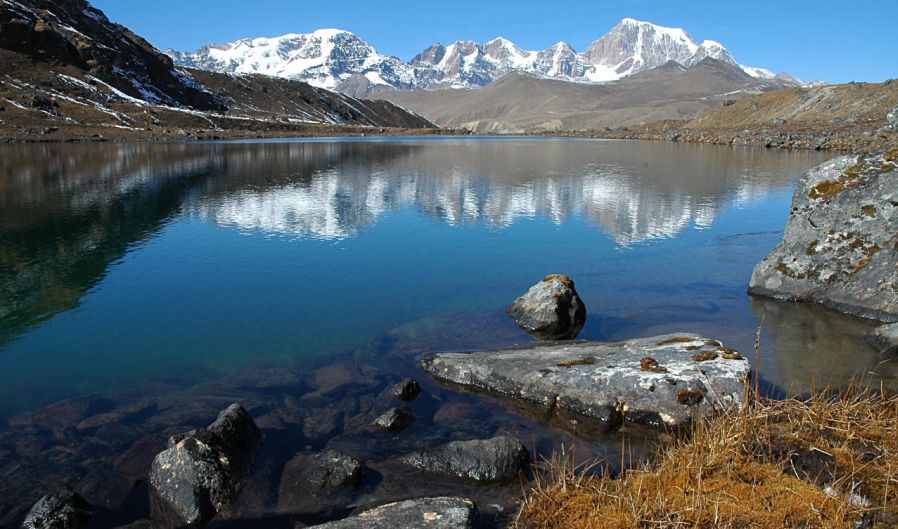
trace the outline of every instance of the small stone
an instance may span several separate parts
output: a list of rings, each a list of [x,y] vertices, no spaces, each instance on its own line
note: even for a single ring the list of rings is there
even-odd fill
[[[391,432],[397,433],[403,430],[411,424],[416,419],[408,407],[397,407],[389,410],[374,420],[373,424],[378,427],[382,428]]]
[[[91,517],[91,507],[82,497],[71,491],[67,490],[46,495],[37,502],[28,513],[22,525],[24,529],[76,529],[82,527]]]
[[[567,275],[553,274],[545,277],[509,306],[507,312],[520,327],[538,339],[547,340],[563,340],[575,338],[585,323],[587,314],[585,306],[574,288],[574,283]]]
[[[418,382],[410,378],[406,378],[405,380],[393,386],[391,393],[397,398],[404,401],[413,401],[421,392],[421,388]]]
[[[526,471],[529,464],[529,454],[523,444],[516,438],[504,434],[491,439],[466,441],[454,441],[438,447],[415,453],[404,458],[403,461],[419,469],[434,472],[448,474],[476,481],[508,481],[518,477],[520,473]]]
[[[872,330],[865,336],[865,340],[872,346],[878,350],[882,355],[891,355],[898,354],[898,322],[877,327]]]

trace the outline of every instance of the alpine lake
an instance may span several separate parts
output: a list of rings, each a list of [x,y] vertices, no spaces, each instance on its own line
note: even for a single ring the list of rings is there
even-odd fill
[[[753,268],[779,241],[789,213],[794,182],[803,172],[833,155],[814,152],[649,142],[475,136],[469,138],[321,139],[173,144],[45,144],[0,146],[0,526],[17,522],[43,493],[65,485],[109,511],[95,523],[112,528],[148,516],[146,476],[151,462],[171,435],[205,425],[233,401],[245,405],[265,435],[265,443],[231,520],[254,520],[267,528],[338,518],[357,506],[423,495],[462,495],[476,500],[485,526],[506,524],[526,487],[518,483],[485,486],[415,470],[398,462],[401,455],[439,443],[510,433],[524,441],[536,462],[563,448],[612,472],[651,453],[659,434],[626,427],[615,433],[592,432],[588,424],[544,415],[499,398],[437,384],[416,363],[426,353],[507,347],[533,341],[506,316],[505,307],[548,273],[569,274],[588,309],[588,318],[578,339],[614,340],[690,331],[719,340],[750,358],[766,392],[776,395],[799,394],[863,379],[898,387],[898,362],[882,360],[862,338],[875,324],[813,306],[751,297],[745,292]],[[344,451],[363,462],[362,485],[347,496],[298,513],[284,508],[283,468],[294,455],[328,449]],[[371,420],[393,405],[388,388],[407,376],[418,380],[424,392],[409,405],[417,420],[398,435],[370,429]],[[107,420],[86,420],[114,409],[131,410]]]

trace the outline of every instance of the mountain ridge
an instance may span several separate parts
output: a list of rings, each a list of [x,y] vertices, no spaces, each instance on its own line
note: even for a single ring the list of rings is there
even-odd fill
[[[526,72],[513,72],[484,87],[463,89],[419,90],[414,91],[383,88],[373,91],[371,96],[388,100],[417,113],[442,127],[465,129],[480,133],[523,133],[613,128],[649,123],[661,120],[691,118],[703,112],[747,96],[783,88],[777,81],[753,78],[734,64],[707,57],[688,68],[672,60],[650,69],[613,81],[599,84],[573,83],[558,79],[548,79]]]
[[[305,81],[315,86],[336,90],[356,96],[364,96],[381,86],[404,90],[415,89],[469,88],[484,86],[514,71],[528,72],[547,78],[593,84],[617,80],[661,65],[672,60],[689,67],[708,57],[737,66],[750,76],[761,79],[775,79],[787,85],[800,85],[804,82],[788,74],[775,74],[768,69],[740,64],[724,45],[711,39],[698,43],[684,29],[667,27],[631,18],[626,18],[580,53],[563,40],[543,50],[525,50],[507,38],[499,36],[483,43],[467,40],[459,40],[447,45],[435,43],[405,62],[397,57],[383,54],[351,31],[340,29],[321,29],[308,33],[292,33],[274,37],[247,38],[224,44],[210,44],[192,52],[166,51],[176,64],[225,73],[256,73]]]

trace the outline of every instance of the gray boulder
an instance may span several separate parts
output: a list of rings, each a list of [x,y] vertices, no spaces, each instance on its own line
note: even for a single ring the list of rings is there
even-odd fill
[[[67,490],[45,495],[34,505],[27,515],[22,525],[23,529],[76,529],[81,527],[91,518],[91,509],[87,501],[74,492]]]
[[[624,419],[653,426],[676,426],[685,424],[695,416],[739,408],[743,400],[745,383],[750,374],[750,364],[740,354],[715,340],[685,333],[611,343],[590,342],[544,345],[504,350],[463,353],[441,353],[422,359],[422,368],[437,379],[478,390],[483,390],[555,412],[583,415],[611,430],[618,428]]]
[[[879,326],[870,331],[865,337],[866,341],[875,348],[882,354],[887,355],[898,354],[898,323]]]
[[[586,307],[575,290],[573,281],[567,275],[553,274],[545,277],[538,283],[531,287],[525,294],[518,298],[508,307],[507,312],[519,326],[539,339],[548,340],[574,339],[582,328],[586,320]]]
[[[206,522],[236,500],[263,442],[262,434],[247,411],[238,404],[232,404],[208,427],[174,436],[170,439],[168,449],[158,454],[153,461],[150,474],[151,500],[154,519],[169,527]]]
[[[518,478],[521,472],[525,472],[529,464],[529,453],[519,439],[505,435],[501,435],[491,439],[464,441],[455,441],[406,456],[403,461],[421,470],[452,475],[476,481],[508,481]]]
[[[782,241],[753,271],[749,293],[780,299],[816,302],[838,311],[887,322],[898,322],[898,254],[896,250],[898,227],[898,152],[894,151],[885,155],[845,156],[828,161],[808,171],[798,183],[792,202],[792,210]]]
[[[471,500],[453,497],[429,497],[392,503],[371,509],[345,519],[315,526],[316,529],[400,529],[472,529],[477,510],[475,505]]]

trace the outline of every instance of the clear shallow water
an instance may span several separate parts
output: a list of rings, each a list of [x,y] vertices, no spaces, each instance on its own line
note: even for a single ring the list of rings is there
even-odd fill
[[[698,331],[749,352],[757,325],[766,313],[760,371],[770,383],[793,392],[835,383],[873,371],[891,384],[897,369],[893,363],[882,363],[860,338],[872,325],[811,307],[750,299],[745,292],[752,268],[778,241],[787,218],[793,182],[803,171],[826,158],[822,154],[641,142],[535,139],[406,139],[158,145],[102,145],[2,146],[0,158],[0,413],[11,415],[67,397],[91,393],[125,399],[160,394],[255,366],[303,366],[386,337],[415,351],[525,343],[530,338],[510,327],[501,314],[503,307],[548,272],[572,275],[590,313],[580,339],[618,339],[676,331]]]

